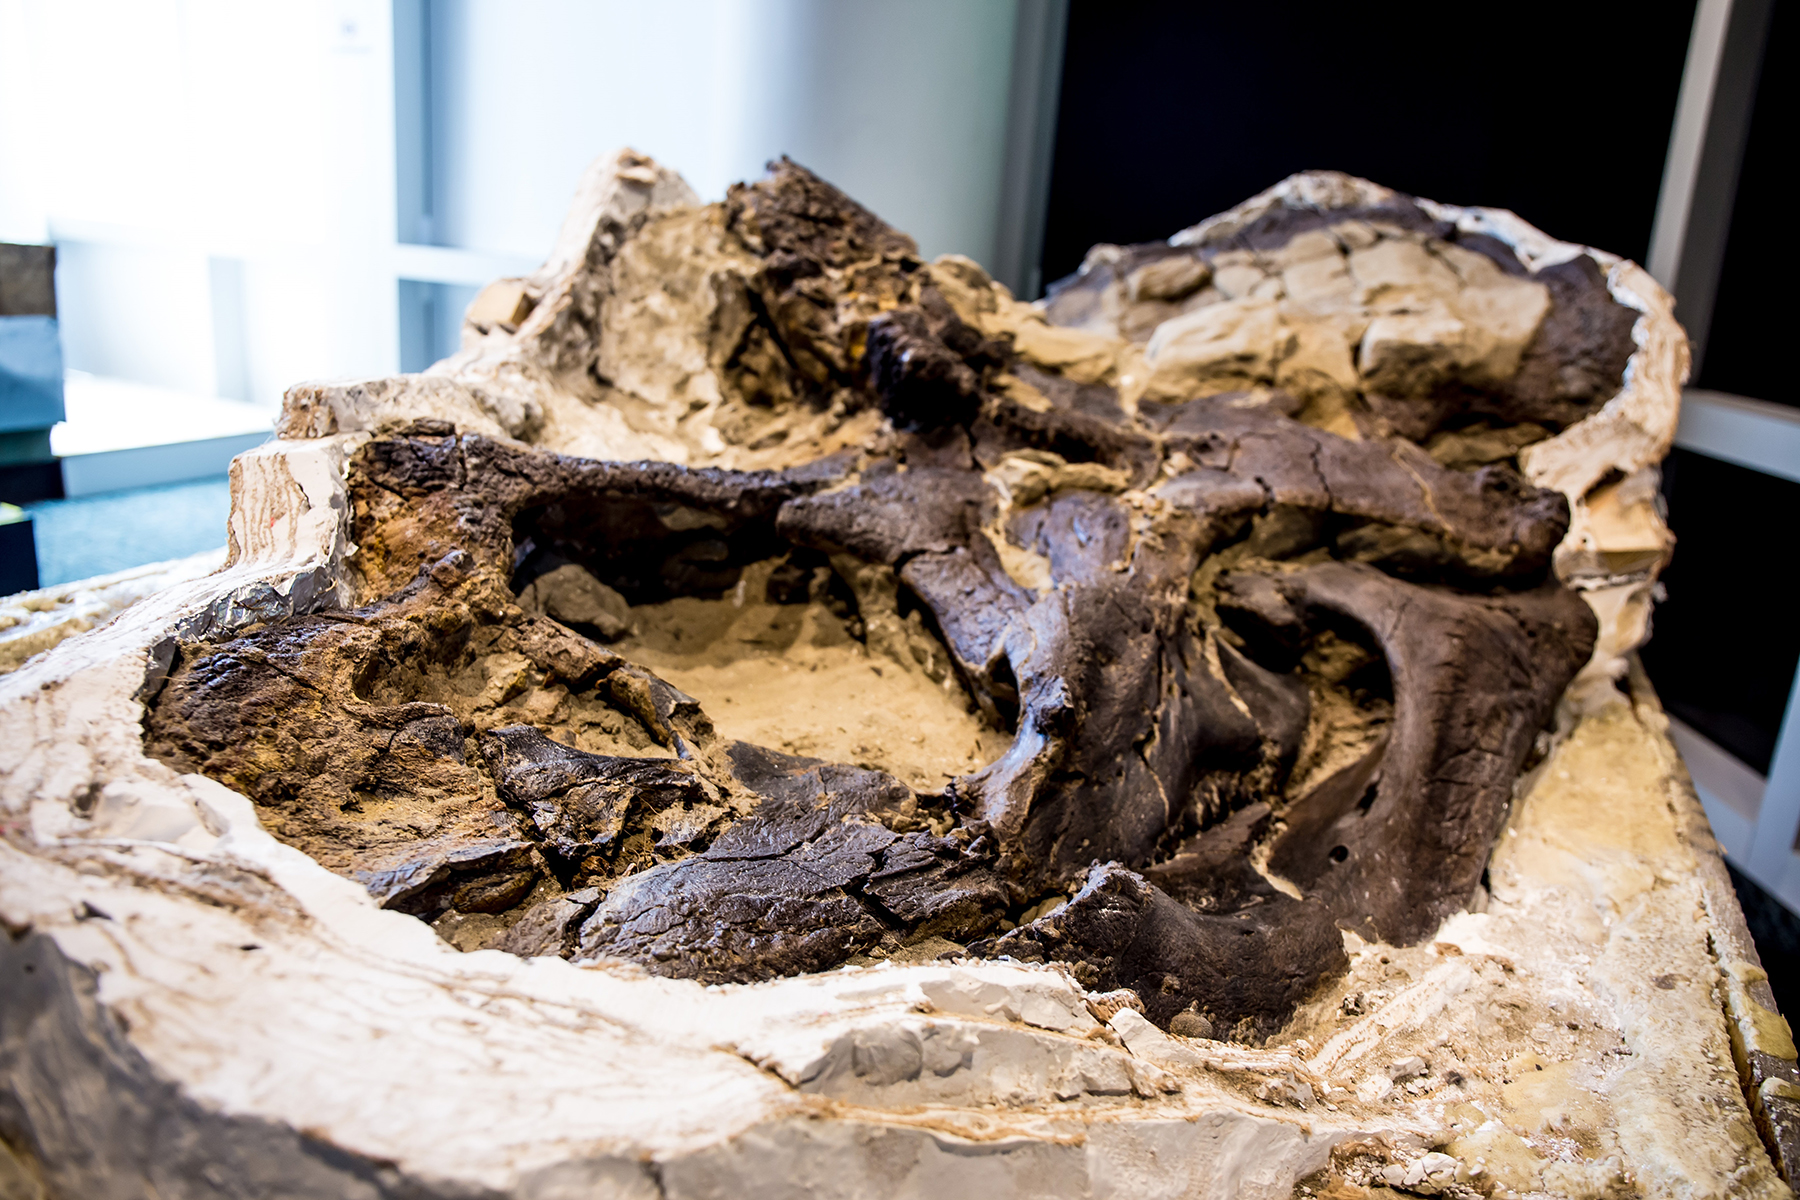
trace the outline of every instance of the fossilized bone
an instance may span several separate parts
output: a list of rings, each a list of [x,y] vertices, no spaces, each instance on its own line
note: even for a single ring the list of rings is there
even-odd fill
[[[1571,498],[1532,486],[1505,458],[1600,408],[1630,356],[1636,312],[1612,296],[1593,257],[1538,266],[1399,197],[1325,212],[1284,208],[1229,235],[1098,258],[1047,307],[1050,317],[1094,307],[1133,329],[1143,306],[1172,311],[1146,345],[1036,323],[969,264],[925,265],[908,238],[786,161],[695,223],[691,207],[626,230],[589,287],[619,286],[632,249],[660,219],[729,264],[706,281],[718,301],[707,326],[681,330],[716,362],[712,426],[735,432],[716,460],[764,461],[778,470],[592,462],[418,421],[361,446],[351,467],[362,606],[279,621],[221,644],[184,645],[147,723],[152,753],[250,795],[270,827],[396,907],[427,917],[524,912],[527,895],[574,920],[564,893],[598,888],[580,927],[545,944],[711,981],[761,979],[897,950],[927,935],[968,945],[1105,862],[1145,869],[1247,803],[1269,803],[1280,826],[1268,861],[1306,897],[1187,874],[1184,903],[1131,876],[1182,932],[1108,931],[1140,945],[1129,968],[1096,968],[1103,986],[1147,989],[1153,1021],[1189,1008],[1218,1027],[1274,1032],[1318,979],[1344,965],[1333,922],[1400,944],[1426,936],[1473,894],[1516,776],[1559,695],[1592,653],[1597,621],[1575,592],[1547,577]],[[866,644],[900,670],[934,670],[1014,742],[996,762],[917,797],[891,776],[789,758],[716,734],[700,701],[513,600],[546,554],[638,603],[727,592],[759,561],[796,580],[823,567],[855,598]],[[1391,726],[1358,761],[1301,794],[1286,790],[1302,741],[1337,737],[1330,709],[1309,719],[1325,676],[1299,666],[1321,631],[1373,651],[1391,675]],[[1065,942],[1092,889],[1055,914],[984,948],[1113,961],[1112,947]],[[577,748],[567,710],[585,707],[676,753],[676,761]],[[781,431],[797,417],[840,427],[878,413],[892,432],[829,456]],[[510,352],[567,368],[568,342],[546,350],[538,295],[524,286]],[[447,678],[508,654],[530,663],[500,706]],[[1437,435],[1494,464],[1446,467],[1419,445]],[[884,641],[870,625],[904,605],[928,619]],[[1210,612],[1196,611],[1193,579],[1228,559]],[[1008,573],[1000,547],[1045,561],[1047,580]],[[1097,369],[1037,348],[1045,337],[1111,362]],[[603,337],[585,386],[615,377]],[[492,370],[480,339],[457,371]],[[943,810],[949,830],[921,829],[920,806]],[[1228,985],[1218,971],[1224,944],[1240,948]]]

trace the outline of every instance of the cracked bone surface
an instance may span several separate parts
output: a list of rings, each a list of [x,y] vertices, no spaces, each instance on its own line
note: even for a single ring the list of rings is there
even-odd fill
[[[1781,1139],[1793,1060],[1654,698],[1632,664],[1669,539],[1653,501],[1687,360],[1667,295],[1631,262],[1551,240],[1509,214],[1419,201],[1343,175],[1307,174],[1158,244],[1101,248],[1042,305],[1021,305],[965,258],[921,259],[911,240],[792,162],[705,205],[669,169],[626,151],[593,167],[542,270],[492,285],[468,311],[463,351],[421,375],[292,388],[276,441],[236,462],[227,567],[157,593],[0,680],[6,1014],[0,1027],[0,1180],[23,1195],[409,1195],[1320,1194],[1786,1195],[1762,1139]]]

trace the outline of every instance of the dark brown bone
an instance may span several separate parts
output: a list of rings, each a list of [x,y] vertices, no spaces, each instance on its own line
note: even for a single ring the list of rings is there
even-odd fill
[[[661,810],[674,806],[693,807],[713,800],[697,775],[664,759],[595,755],[553,742],[530,726],[512,726],[493,730],[481,738],[481,749],[491,768],[498,791],[511,805],[525,810],[540,833],[559,854],[574,861],[615,847],[634,805]]]
[[[172,674],[145,724],[150,752],[187,770],[203,771],[251,798],[269,829],[330,867],[362,879],[385,905],[431,917],[449,906],[472,912],[506,909],[529,892],[545,868],[524,821],[483,789],[481,773],[465,752],[465,729],[449,707],[431,702],[373,703],[363,698],[379,663],[429,671],[447,661],[485,649],[523,650],[532,640],[529,627],[481,624],[484,598],[466,586],[463,555],[421,576],[419,587],[381,611],[294,618],[207,652],[196,646]]]
[[[1510,798],[1510,786],[1568,682],[1591,653],[1597,626],[1592,611],[1572,592],[1553,585],[1526,592],[1479,597],[1410,585],[1358,564],[1330,563],[1260,578],[1254,605],[1236,609],[1231,599],[1239,580],[1222,580],[1221,612],[1259,621],[1272,589],[1289,607],[1289,619],[1317,627],[1346,622],[1374,641],[1385,655],[1394,686],[1394,721],[1377,763],[1362,764],[1298,801],[1288,816],[1290,830],[1275,842],[1270,867],[1326,903],[1344,923],[1366,936],[1405,944],[1427,935],[1473,894]],[[1374,796],[1366,809],[1360,802],[1377,771]]]
[[[1106,858],[1147,864],[1183,825],[1209,821],[1279,782],[1294,752],[1306,708],[1293,682],[1216,643],[1187,627],[1187,579],[1208,539],[1202,526],[1175,510],[1144,524],[1121,500],[1096,492],[1064,492],[1016,516],[1014,530],[1049,558],[1054,589],[1040,600],[1008,579],[980,528],[992,501],[975,472],[932,469],[869,472],[862,483],[809,497],[816,484],[775,476],[592,464],[509,449],[476,439],[431,437],[376,444],[364,461],[369,510],[388,514],[364,539],[394,561],[444,514],[456,514],[481,562],[504,564],[509,513],[543,512],[535,529],[575,529],[571,498],[594,496],[679,502],[721,518],[725,533],[786,541],[891,565],[934,613],[973,689],[999,719],[1017,712],[1018,739],[1007,756],[957,787],[973,815],[990,826],[1016,904]],[[928,928],[967,938],[1006,903],[992,875],[969,876],[961,857],[870,826],[848,845],[838,833],[750,858],[669,863],[608,900],[583,943],[589,952],[628,953],[659,962],[693,961],[706,978],[742,978],[793,969]],[[547,673],[596,690],[666,745],[705,750],[705,715],[651,676],[547,622],[518,615],[500,621],[507,645],[528,648]],[[499,793],[537,820],[522,823],[512,808],[492,812],[515,836],[537,836],[564,861],[617,840],[624,810],[568,817],[569,792],[526,796],[495,755]],[[492,616],[442,621],[446,589],[428,575],[402,591],[369,629],[404,619],[454,641],[491,627]],[[725,893],[766,896],[731,932],[697,923]],[[344,625],[313,619],[250,639],[347,637]],[[823,883],[784,909],[774,896],[803,877]],[[657,534],[620,519],[607,526],[615,536],[653,543]],[[801,930],[828,918],[844,925],[844,936],[822,940]],[[444,850],[421,846],[420,870],[430,877]],[[217,740],[222,754],[243,739],[235,729]],[[1295,507],[1310,499],[1289,487],[1278,494]],[[760,823],[753,818],[727,830],[727,841]],[[192,695],[178,673],[170,699]],[[784,912],[798,924],[787,934],[776,929]],[[480,791],[473,774],[462,790],[472,798]],[[1214,1014],[1237,1020],[1222,1002]]]
[[[631,876],[619,884],[580,929],[580,953],[609,954],[646,961],[665,974],[711,982],[741,982],[833,966],[891,932],[928,934],[948,927],[965,936],[991,928],[1004,906],[1004,891],[983,867],[980,849],[916,834],[904,839],[880,823],[911,796],[905,787],[882,773],[778,754],[739,743],[730,748],[734,777],[764,797],[756,811],[727,830],[703,853]]]
[[[1161,486],[1161,496],[1200,517],[1214,537],[1233,526],[1234,519],[1275,506],[1330,515],[1352,522],[1335,537],[1340,556],[1407,574],[1477,581],[1541,578],[1568,524],[1567,500],[1558,493],[1533,488],[1508,467],[1492,466],[1470,473],[1445,469],[1410,442],[1399,439],[1356,442],[1301,424],[1268,406],[1237,408],[1238,396],[1222,396],[1171,407],[1160,416],[1169,450],[1185,452],[1196,467]]]
[[[1134,486],[1142,486],[1152,479],[1163,455],[1154,438],[1126,423],[1121,413],[1102,415],[1075,407],[1071,393],[1052,388],[1048,390],[1054,407],[1041,413],[1003,396],[990,396],[972,429],[978,460],[991,468],[1008,452],[1022,448],[1048,451],[1077,462],[1094,461],[1126,473]]]
[[[918,246],[831,185],[785,158],[769,164],[770,174],[758,183],[730,187],[726,203],[732,228],[765,265],[751,285],[763,316],[759,326],[777,342],[793,395],[856,387],[861,373],[856,350],[871,317],[900,303],[917,303]]]
[[[930,429],[973,422],[980,409],[986,379],[1011,358],[1010,344],[983,339],[979,332],[962,322],[935,288],[921,288],[919,307],[898,309],[878,314],[868,322],[865,357],[870,386],[882,398],[883,408],[899,430]]]
[[[1190,1009],[1207,1018],[1217,1031],[1249,1040],[1273,1035],[1324,975],[1340,970],[1346,962],[1340,936],[1324,906],[1282,895],[1260,879],[1263,894],[1248,897],[1245,906],[1224,916],[1195,911],[1116,863],[1093,868],[1080,892],[1061,910],[977,948],[1022,959],[1071,962],[1094,991],[1130,987],[1144,1002],[1147,1017],[1165,1027],[1177,1013]]]
[[[1340,970],[1345,958],[1330,909],[1314,900],[1297,901],[1277,890],[1251,866],[1251,854],[1270,826],[1270,806],[1257,802],[1185,842],[1172,857],[1136,874],[1113,864],[1092,869],[1082,890],[1064,907],[976,949],[1031,960],[1046,958],[1072,963],[1096,991],[1129,986],[1141,996],[1150,1019],[1165,1026],[1176,1013],[1191,1009],[1207,1019],[1217,1031],[1258,1038],[1272,1035],[1321,974]]]
[[[292,618],[215,648],[192,647],[165,685],[145,726],[151,751],[188,769],[206,772],[251,797],[272,829],[332,867],[366,880],[384,903],[433,916],[447,906],[473,911],[507,907],[528,892],[546,869],[540,849],[595,844],[599,829],[554,819],[541,833],[533,823],[533,798],[497,798],[467,740],[474,731],[445,704],[427,700],[447,673],[482,657],[515,652],[531,662],[542,690],[586,697],[661,745],[690,752],[710,739],[710,727],[691,701],[649,674],[549,620],[524,614],[510,603],[511,521],[522,510],[570,496],[628,495],[636,504],[697,505],[741,527],[769,526],[778,504],[828,482],[829,471],[809,479],[579,460],[436,433],[377,441],[359,455],[354,492],[364,516],[361,563],[381,588],[405,580],[384,599],[352,613]],[[407,697],[401,704],[371,698],[391,691]]]

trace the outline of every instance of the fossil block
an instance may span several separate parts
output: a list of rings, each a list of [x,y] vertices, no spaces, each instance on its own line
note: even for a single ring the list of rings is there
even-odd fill
[[[1632,659],[1670,540],[1649,496],[1672,434],[1687,353],[1666,294],[1632,263],[1552,240],[1509,214],[1416,200],[1344,175],[1306,174],[1158,244],[1101,248],[1042,305],[1020,304],[967,259],[922,260],[910,238],[792,161],[706,205],[670,170],[627,150],[592,167],[543,269],[487,288],[466,316],[463,350],[421,375],[294,387],[276,441],[235,462],[227,565],[157,591],[0,678],[0,1181],[8,1195],[958,1195],[1617,1194],[1787,1195],[1769,1148],[1791,1135],[1794,1058],[1654,698]]]

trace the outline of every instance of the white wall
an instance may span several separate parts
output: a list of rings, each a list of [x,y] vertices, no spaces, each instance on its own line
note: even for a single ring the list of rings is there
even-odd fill
[[[230,0],[9,0],[1,5],[0,116],[0,220],[8,227],[31,216],[17,200],[33,200],[57,220],[139,226],[212,240],[320,242],[329,231],[304,189],[270,187],[276,181],[315,176],[326,166],[325,132],[318,102],[329,26],[318,4],[243,4]]]
[[[216,390],[211,291],[207,259],[184,249],[158,246],[124,246],[64,241],[59,248],[57,287],[62,301],[59,321],[66,367],[98,375],[134,379],[172,389],[210,395]]]
[[[0,240],[57,242],[59,303],[70,367],[212,396],[223,392],[272,404],[295,378],[387,368],[393,304],[381,294],[392,284],[357,264],[353,242],[391,239],[391,52],[385,39],[387,6],[379,0],[254,4],[225,0],[0,0]],[[216,344],[220,330],[237,345]]]
[[[928,256],[952,250],[986,260],[994,250],[1017,0],[682,0],[653,4],[616,0],[437,0],[432,9],[440,193],[434,239],[444,244],[539,256],[551,242],[576,178],[595,154],[628,144],[680,170],[705,199],[721,198],[730,182],[760,176],[765,162],[787,152],[917,237]]]
[[[396,246],[394,0],[0,0],[0,240],[59,242],[59,293],[72,367],[208,394],[241,393],[267,404],[297,378],[391,371],[399,367],[398,277],[463,282],[529,266],[548,250],[577,177],[591,158],[628,143],[675,166],[708,198],[787,151],[919,238],[927,255],[953,250],[988,259],[995,243],[1016,0],[432,0],[436,77],[436,243],[460,249],[421,255]]]

